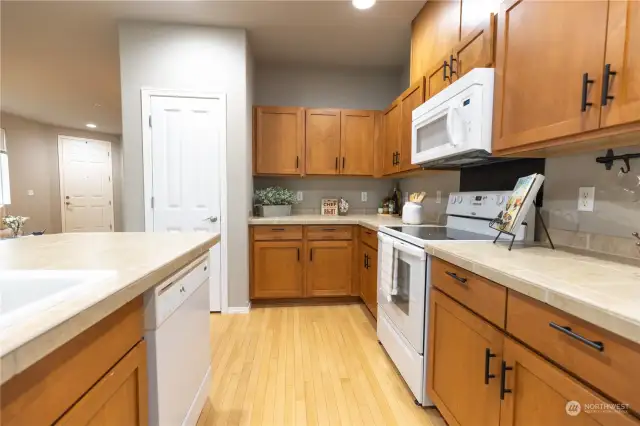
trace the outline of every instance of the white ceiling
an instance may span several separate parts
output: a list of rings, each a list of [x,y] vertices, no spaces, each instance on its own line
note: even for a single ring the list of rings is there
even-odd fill
[[[380,1],[370,10],[358,11],[345,0],[247,1],[34,1],[1,1],[1,109],[43,122],[74,128],[84,128],[85,123],[94,121],[102,132],[117,134],[121,133],[121,117],[117,23],[121,20],[138,20],[247,28],[252,52],[257,62],[314,64],[326,66],[399,67],[408,60],[411,21],[425,1]]]

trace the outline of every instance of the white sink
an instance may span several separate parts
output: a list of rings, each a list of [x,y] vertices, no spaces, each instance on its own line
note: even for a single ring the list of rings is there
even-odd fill
[[[116,275],[115,271],[94,270],[71,270],[67,271],[51,270],[15,270],[13,271],[0,271],[0,320],[4,320],[11,314],[17,314],[25,309],[36,309],[40,310],[65,300],[73,291],[89,289],[90,286],[94,286]]]

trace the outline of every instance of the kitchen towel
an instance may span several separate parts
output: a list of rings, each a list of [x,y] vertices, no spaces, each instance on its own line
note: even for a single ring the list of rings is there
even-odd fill
[[[384,295],[388,302],[391,302],[393,296],[397,295],[398,291],[397,284],[398,251],[394,249],[393,238],[390,237],[383,234],[378,234],[378,238],[381,244],[379,248],[381,251],[381,260],[379,265],[380,275],[380,287]]]

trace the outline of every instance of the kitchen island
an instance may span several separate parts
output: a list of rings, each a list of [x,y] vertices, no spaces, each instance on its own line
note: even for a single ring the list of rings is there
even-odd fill
[[[122,397],[133,392],[139,396],[138,405],[115,411],[126,417],[112,419],[123,424],[143,424],[147,416],[146,349],[145,333],[149,308],[141,296],[147,292],[146,302],[150,301],[156,286],[173,276],[188,277],[191,266],[197,261],[202,265],[209,251],[221,238],[218,234],[192,233],[103,233],[99,234],[63,234],[22,238],[0,242],[0,282],[3,292],[11,296],[2,301],[15,304],[0,314],[0,342],[3,425],[50,424],[57,420],[71,424],[88,424],[92,417],[92,407],[99,406],[101,398],[118,389],[110,389],[117,377],[122,376]],[[47,291],[47,297],[28,295],[32,302],[17,306],[13,295],[16,282],[42,283],[42,291],[65,280],[77,280],[76,284],[55,292]],[[38,292],[38,286],[31,285],[31,292]]]

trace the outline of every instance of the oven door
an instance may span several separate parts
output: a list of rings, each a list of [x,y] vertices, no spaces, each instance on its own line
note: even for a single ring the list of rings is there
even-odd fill
[[[424,350],[425,300],[426,284],[426,261],[427,257],[425,251],[419,247],[394,239],[394,257],[397,252],[397,261],[394,266],[398,293],[390,297],[378,286],[378,304],[396,328],[419,354],[423,354]],[[383,250],[379,250],[379,256],[383,255]]]

